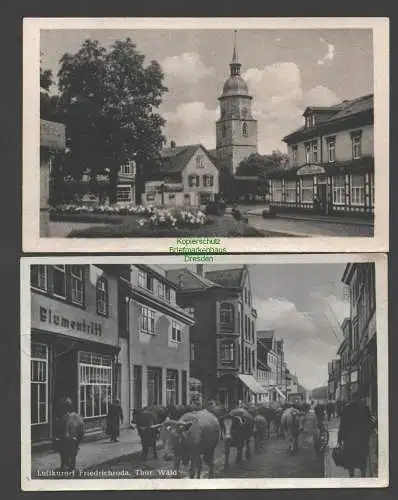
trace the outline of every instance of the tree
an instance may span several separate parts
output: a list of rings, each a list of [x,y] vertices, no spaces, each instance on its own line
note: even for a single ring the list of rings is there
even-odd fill
[[[236,171],[236,176],[256,176],[261,179],[264,179],[269,171],[273,170],[275,168],[275,164],[269,155],[261,155],[257,153],[253,153],[247,158],[241,161]]]
[[[112,202],[115,198],[118,173],[121,165],[132,160],[136,160],[136,200],[140,202],[143,170],[146,163],[157,157],[165,141],[162,131],[165,122],[161,116],[155,112],[162,102],[162,94],[168,90],[163,84],[164,76],[158,62],[152,61],[148,66],[144,66],[145,56],[137,51],[135,44],[128,38],[124,41],[118,40],[107,50],[96,41],[86,40],[75,55],[65,54],[61,59],[61,66],[59,71],[60,111],[63,116],[67,131],[67,145],[70,150],[69,159],[69,172],[76,177],[89,170],[92,180],[106,169],[109,173],[109,192]]]
[[[45,120],[56,121],[57,117],[58,96],[54,95],[51,95],[51,87],[54,85],[52,71],[47,69],[46,71],[40,66],[40,117]]]

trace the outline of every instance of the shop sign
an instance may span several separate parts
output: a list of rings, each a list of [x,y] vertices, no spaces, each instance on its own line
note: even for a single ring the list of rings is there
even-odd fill
[[[40,120],[40,145],[49,148],[49,149],[64,150],[66,145],[65,130],[65,125],[63,124],[45,120]]]
[[[299,176],[308,175],[325,174],[325,170],[322,166],[318,165],[306,165],[297,170],[296,174]]]
[[[69,330],[86,333],[97,336],[102,336],[102,326],[100,323],[92,321],[87,321],[83,318],[84,319],[76,320],[75,318],[71,318],[55,311],[53,309],[40,306],[39,315],[41,323],[44,323]]]

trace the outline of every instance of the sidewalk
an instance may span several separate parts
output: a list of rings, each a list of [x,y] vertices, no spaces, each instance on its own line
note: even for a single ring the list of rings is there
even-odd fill
[[[329,444],[325,452],[325,477],[334,478],[349,478],[349,474],[347,470],[342,467],[337,467],[334,462],[332,456],[333,448],[337,446],[337,442],[339,419],[335,419],[330,422],[326,422],[329,433]],[[367,466],[366,477],[378,477],[378,461],[377,438],[377,433],[372,433],[370,440],[370,454]],[[359,471],[355,469],[355,477],[359,477]]]
[[[128,428],[122,429],[120,433],[119,442],[113,443],[109,441],[109,438],[84,443],[83,441],[78,452],[76,464],[76,469],[84,469],[90,467],[97,466],[105,462],[124,456],[141,452],[141,444],[140,439],[136,431]],[[60,458],[59,454],[51,450],[32,450],[32,477],[35,477],[36,471],[47,470],[47,471],[58,469],[60,465]]]

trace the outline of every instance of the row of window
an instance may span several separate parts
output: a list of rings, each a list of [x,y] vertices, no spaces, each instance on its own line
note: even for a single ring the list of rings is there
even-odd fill
[[[145,289],[155,295],[162,299],[166,300],[170,302],[174,301],[174,295],[170,286],[164,282],[160,280],[156,279],[149,273],[143,270],[139,269],[138,272],[138,286]]]
[[[308,164],[322,162],[323,160],[320,155],[319,150],[318,139],[304,144],[305,152],[305,163]],[[360,131],[351,134],[352,152],[352,159],[359,159],[362,155],[362,136]],[[328,137],[326,140],[327,162],[332,163],[336,161],[336,141],[335,137]],[[296,164],[298,160],[298,145],[292,145],[292,158],[293,164]]]
[[[188,183],[189,187],[200,187],[200,176],[196,174],[193,174],[188,176]],[[202,186],[205,187],[213,187],[214,185],[214,176],[212,175],[207,174],[202,176]]]
[[[155,311],[145,306],[139,306],[139,332],[149,334],[153,335],[156,334],[155,315]],[[179,343],[183,341],[182,332],[182,327],[180,323],[172,319],[171,324],[171,328],[169,331],[169,340],[175,342],[179,342]]]
[[[179,374],[178,370],[166,369],[166,387],[165,404],[170,405],[187,404],[187,372],[182,369],[180,382],[179,378]],[[162,376],[162,369],[157,367],[147,367],[147,406],[163,405],[163,396],[162,389],[163,385]],[[134,365],[133,370],[133,400],[134,408],[142,408],[143,403],[142,399],[143,387],[143,367],[139,365]],[[179,394],[181,385],[181,395]]]
[[[281,180],[272,180],[272,198],[273,202],[297,202],[297,185],[296,180],[285,181],[284,188]],[[363,206],[365,203],[365,175],[350,175],[349,180],[349,189],[348,193],[350,197],[350,204],[354,206]],[[334,205],[346,205],[346,191],[345,176],[332,176],[332,199]],[[299,183],[299,187],[300,199],[302,203],[312,203],[314,199],[314,186],[312,177],[303,177]],[[372,186],[372,195],[374,195],[374,186]]]
[[[56,265],[52,266],[42,265],[31,265],[31,284],[32,288],[50,294],[54,297],[68,302],[75,305],[85,307],[85,266],[79,265]],[[107,317],[109,313],[108,286],[108,281],[103,277],[98,277],[96,285],[96,306],[97,314]]]

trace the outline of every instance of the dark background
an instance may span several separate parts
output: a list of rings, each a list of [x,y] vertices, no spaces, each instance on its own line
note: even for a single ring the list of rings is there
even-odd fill
[[[397,152],[396,103],[394,79],[397,64],[394,49],[398,44],[398,37],[394,30],[396,23],[393,14],[393,2],[357,2],[317,2],[280,0],[276,2],[236,2],[220,0],[209,5],[204,2],[177,1],[173,0],[148,2],[87,0],[73,1],[12,0],[3,2],[0,16],[1,62],[0,150],[2,154],[0,192],[0,265],[2,285],[0,315],[1,393],[0,422],[1,426],[0,465],[1,490],[3,498],[31,497],[52,499],[57,496],[73,498],[113,499],[117,497],[142,499],[162,496],[173,500],[176,496],[238,499],[244,496],[259,499],[300,499],[331,498],[392,499],[398,470],[395,461],[398,423],[396,378],[397,372],[398,335],[393,322],[396,318],[398,264],[394,252],[396,236],[393,221],[397,206]],[[305,17],[390,17],[391,122],[390,175],[390,194],[391,204],[390,215],[389,302],[390,328],[389,332],[390,374],[389,386],[390,396],[390,487],[385,489],[356,489],[220,491],[154,492],[108,492],[104,491],[82,492],[20,492],[20,442],[19,313],[19,260],[22,255],[21,242],[22,143],[21,139],[22,113],[22,17],[300,17]]]

